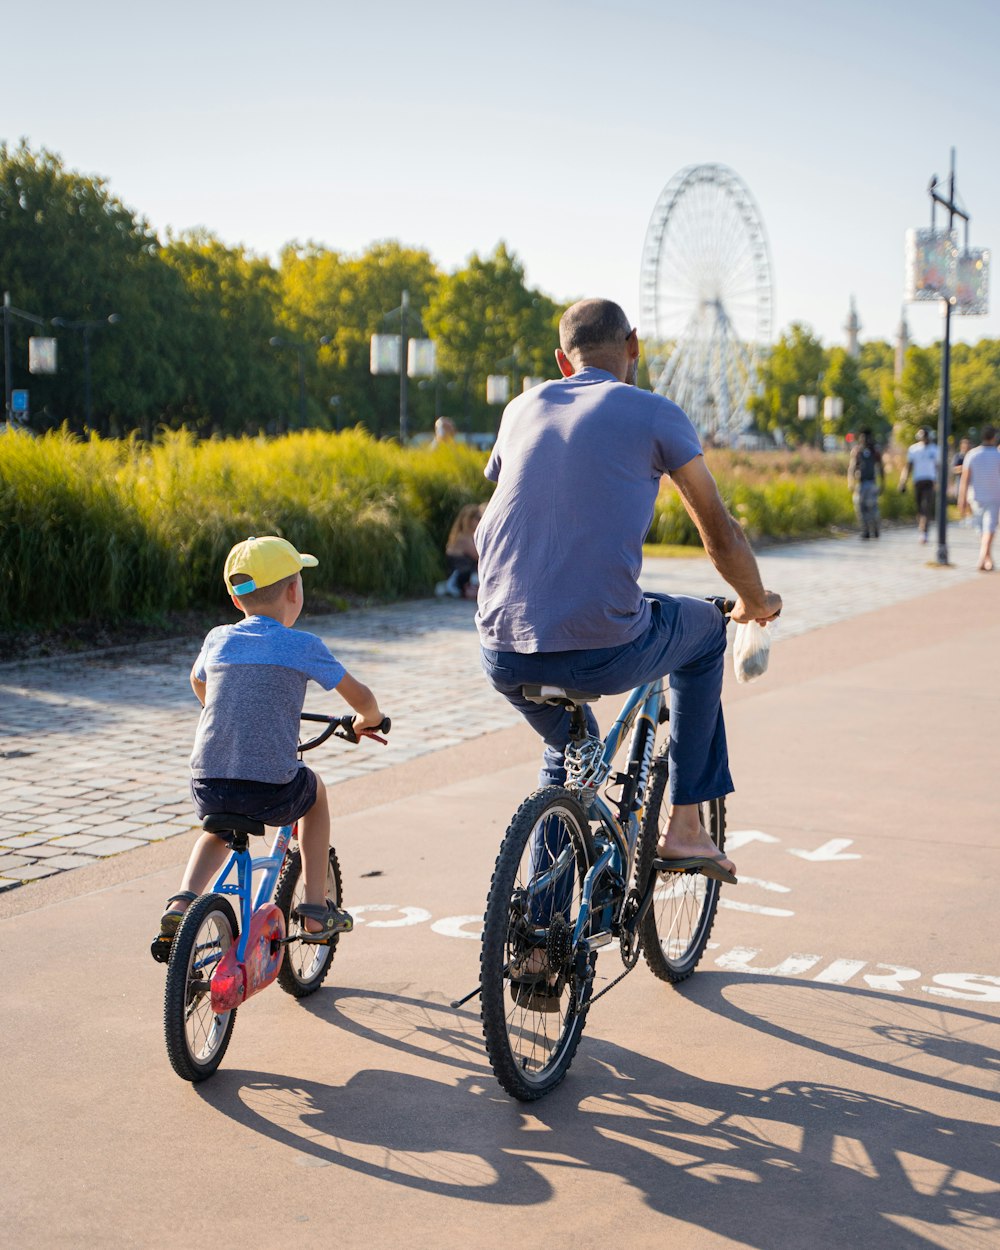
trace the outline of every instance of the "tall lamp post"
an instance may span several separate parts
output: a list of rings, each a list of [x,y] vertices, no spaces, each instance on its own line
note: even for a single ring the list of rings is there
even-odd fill
[[[81,331],[83,336],[84,355],[85,426],[92,429],[91,334],[96,329],[103,329],[119,323],[121,319],[119,314],[113,313],[104,318],[92,320],[70,320],[60,317],[53,317],[50,322],[54,327]]]
[[[424,334],[420,316],[410,312],[409,292],[403,289],[400,306],[383,315],[383,330],[399,318],[399,334],[372,334],[370,372],[375,375],[398,372],[400,376],[399,431],[400,445],[406,445],[409,436],[407,402],[408,377],[431,376],[436,372],[436,346],[432,340],[418,336]]]
[[[947,499],[949,464],[948,447],[950,436],[950,331],[952,315],[984,315],[988,310],[988,250],[970,250],[968,235],[970,216],[956,201],[955,151],[952,147],[950,154],[950,170],[946,195],[934,174],[928,188],[931,200],[931,225],[929,231],[910,231],[908,238],[908,300],[944,300],[944,320],[938,436],[939,458],[936,506],[937,566],[949,565],[947,541]],[[936,209],[939,204],[949,213],[947,231],[943,235],[936,231]],[[965,223],[964,245],[960,251],[953,229],[956,216]]]
[[[6,422],[12,423],[12,371],[10,333],[10,324],[12,319],[21,319],[40,326],[45,326],[45,319],[15,307],[11,304],[9,292],[4,292],[2,308],[3,328],[4,376],[4,414]]]
[[[293,350],[297,353],[298,363],[299,417],[301,428],[305,428],[306,424],[305,348],[302,344],[280,336],[272,336],[269,341],[270,346],[277,349],[286,348]]]

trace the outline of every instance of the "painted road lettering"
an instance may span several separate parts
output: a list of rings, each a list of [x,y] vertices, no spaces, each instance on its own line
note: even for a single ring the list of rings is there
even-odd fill
[[[943,998],[982,1003],[1000,1002],[1000,976],[973,972],[947,972],[929,975],[907,965],[842,957],[833,958],[811,953],[793,953],[768,966],[754,962],[762,953],[761,948],[738,945],[714,957],[715,966],[724,971],[753,976],[781,977],[828,985],[846,985],[852,982],[878,992],[895,993],[919,992]],[[457,915],[434,920],[426,909],[389,903],[355,905],[351,910],[358,923],[366,923],[368,928],[393,929],[429,923],[433,932],[446,938],[480,941],[482,929],[482,917],[478,915]],[[363,919],[368,915],[394,915],[392,919]],[[719,943],[709,942],[705,952],[719,951]]]

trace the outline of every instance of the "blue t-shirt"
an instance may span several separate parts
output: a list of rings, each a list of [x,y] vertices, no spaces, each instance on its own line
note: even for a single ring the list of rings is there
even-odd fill
[[[994,505],[1000,501],[1000,451],[995,444],[982,444],[968,452],[963,463],[963,469],[968,469],[971,489],[975,502],[980,505]]]
[[[307,682],[311,679],[327,690],[336,687],[347,673],[344,667],[316,635],[288,628],[269,617],[251,616],[238,623],[214,628],[206,637],[194,667],[194,676],[206,683],[206,698],[197,729],[190,762],[193,777],[250,780],[283,785],[293,780],[300,765],[297,748],[300,722]]]
[[[624,645],[641,635],[649,624],[649,607],[639,587],[643,542],[649,530],[662,474],[673,472],[702,453],[699,438],[687,415],[671,400],[620,382],[606,370],[587,366],[567,379],[545,382],[508,404],[484,475],[498,484],[476,533],[480,582],[476,622],[484,648],[529,653],[603,648]]]

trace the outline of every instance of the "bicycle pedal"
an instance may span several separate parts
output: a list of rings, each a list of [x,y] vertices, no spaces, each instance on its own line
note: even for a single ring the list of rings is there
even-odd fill
[[[154,960],[159,963],[165,964],[169,962],[172,945],[172,939],[163,937],[159,935],[151,942],[150,952]]]

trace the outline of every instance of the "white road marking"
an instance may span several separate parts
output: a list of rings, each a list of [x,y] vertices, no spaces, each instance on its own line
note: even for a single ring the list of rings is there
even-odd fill
[[[748,912],[756,914],[780,917],[791,917],[795,915],[794,910],[771,907],[734,900],[724,897],[720,897],[718,907],[737,911]]]
[[[931,978],[935,984],[931,986],[923,985],[919,989],[929,994],[955,999],[1000,1002],[1000,976],[971,973],[944,973],[935,975]]]
[[[790,892],[791,888],[780,884],[753,877],[745,876],[739,876],[739,883],[742,885],[755,885],[765,890],[775,892],[786,893]]]
[[[423,908],[415,907],[400,907],[394,904],[376,904],[352,906],[349,910],[356,923],[368,924],[369,928],[400,928],[423,923],[431,919],[431,913]],[[394,912],[402,913],[400,918],[392,920],[378,920],[366,921],[363,916],[367,913],[391,913]]]
[[[737,947],[716,959],[716,965],[727,970],[750,973],[756,975],[797,976],[813,967],[824,959],[821,955],[801,954],[793,954],[774,967],[766,968],[751,966],[751,961],[760,953],[759,948]]]
[[[431,926],[432,931],[447,937],[470,939],[478,941],[482,937],[483,917],[479,915],[449,917],[436,921]]]
[[[822,846],[812,851],[797,849],[790,849],[789,853],[811,862],[824,862],[854,860],[862,858],[859,853],[843,853],[846,847],[852,845],[853,839],[831,839]]]
[[[726,851],[737,849],[752,842],[757,841],[768,843],[777,843],[781,839],[757,830],[739,830],[726,833]]]
[[[903,966],[885,963],[877,963],[875,967],[889,969],[889,974],[867,974],[862,978],[871,988],[891,992],[903,992],[903,983],[918,979],[921,974],[917,970]]]
[[[830,984],[844,984],[848,981],[868,963],[864,960],[836,959],[823,971],[813,978],[815,982]]]

